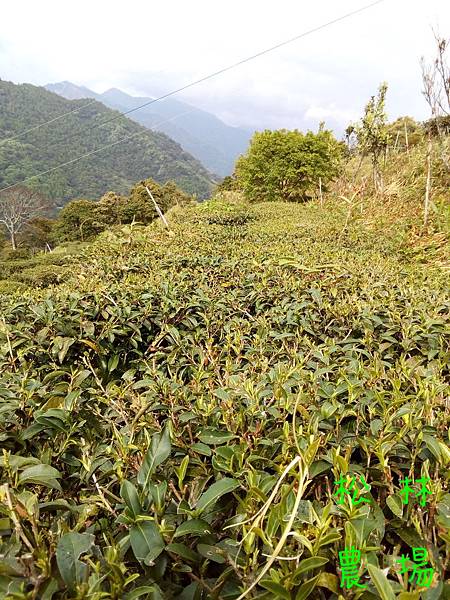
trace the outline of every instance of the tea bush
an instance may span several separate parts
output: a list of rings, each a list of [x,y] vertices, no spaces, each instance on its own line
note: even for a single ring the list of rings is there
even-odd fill
[[[106,233],[71,261],[66,282],[49,290],[28,291],[23,297],[0,295],[0,473],[0,595],[6,598],[229,599],[237,598],[330,599],[449,598],[450,506],[448,279],[446,272],[423,251],[411,252],[407,231],[377,229],[356,215],[350,220],[339,202],[324,206],[277,203],[251,206],[252,219],[235,228],[208,221],[209,211],[233,215],[225,206],[189,208],[171,213],[172,237],[156,225]],[[417,592],[395,561],[415,547],[425,547],[435,574],[430,588]],[[339,550],[353,546],[361,551],[360,587],[346,592],[340,586]],[[334,482],[353,475],[369,484],[353,504],[348,496],[340,504]],[[415,496],[403,504],[400,480],[410,477],[417,493],[419,478],[426,478],[430,494],[423,507]]]
[[[64,267],[53,264],[54,265],[48,265],[42,264],[34,267],[21,270],[20,272],[16,274],[17,279],[22,282],[39,287],[47,287],[53,284],[61,283],[66,278],[65,275],[68,271]]]
[[[24,291],[27,289],[27,285],[18,281],[13,280],[9,279],[10,280],[0,280],[0,294],[7,294]]]

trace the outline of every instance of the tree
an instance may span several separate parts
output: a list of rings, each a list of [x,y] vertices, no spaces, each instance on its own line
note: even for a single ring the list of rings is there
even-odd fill
[[[236,174],[239,186],[250,201],[304,201],[311,197],[310,194],[317,191],[320,180],[324,190],[326,185],[338,172],[342,154],[341,144],[335,140],[331,132],[322,129],[316,134],[309,132],[304,134],[296,130],[291,131],[283,130],[256,132],[251,141],[247,153],[239,158],[236,164]]]
[[[426,100],[430,107],[433,118],[437,118],[441,116],[450,116],[450,65],[447,64],[446,52],[450,44],[450,40],[441,37],[433,31],[437,47],[437,54],[430,66],[426,64],[423,56],[421,60],[422,78],[424,88],[423,93]]]
[[[32,251],[41,250],[49,247],[53,237],[53,228],[55,224],[55,221],[46,217],[38,216],[30,220],[26,225],[26,226],[19,236],[21,248],[27,248]]]
[[[174,181],[168,181],[162,186],[161,193],[164,205],[167,207],[166,210],[171,207],[177,205],[181,206],[185,206],[196,203],[194,197],[189,195],[179,188]]]
[[[215,189],[215,193],[219,193],[225,191],[233,191],[238,189],[238,184],[235,173],[231,174],[233,175],[228,175],[224,177],[222,181],[218,184]]]
[[[138,183],[131,189],[129,198],[127,204],[124,208],[124,212],[130,220],[122,222],[131,222],[133,216],[138,221],[146,224],[158,217],[157,213],[145,187],[148,187],[159,207],[163,213],[176,204],[185,205],[192,201],[191,197],[179,189],[173,181],[168,182],[162,186],[156,183],[153,179],[149,178]]]
[[[45,213],[50,207],[49,200],[37,191],[21,186],[17,186],[0,192],[0,223],[7,230],[13,250],[17,249],[17,236],[32,218]]]
[[[424,127],[412,118],[408,116],[398,118],[387,126],[390,142],[390,147],[396,150],[402,151],[404,150],[409,151],[410,148],[416,145],[423,140],[424,134]]]
[[[433,32],[436,41],[437,51],[434,61],[428,65],[422,56],[421,64],[423,88],[422,92],[431,110],[431,121],[426,124],[429,135],[437,135],[440,145],[440,151],[442,160],[447,170],[450,170],[450,158],[448,150],[443,143],[444,136],[450,132],[450,66],[447,62],[446,54],[450,45],[450,41]]]
[[[101,222],[107,225],[122,224],[122,209],[128,203],[128,198],[112,191],[109,191],[101,197],[95,207],[95,212]]]
[[[55,239],[60,242],[79,240],[83,241],[91,239],[106,228],[106,224],[100,220],[100,216],[96,211],[97,202],[85,199],[78,199],[70,202],[63,207],[58,215],[57,221],[53,231]]]
[[[383,179],[381,169],[381,158],[385,157],[390,138],[387,123],[387,116],[385,112],[385,100],[388,87],[385,82],[380,85],[377,96],[372,96],[365,108],[364,115],[359,123],[354,126],[353,129],[356,135],[362,157],[368,155],[371,157],[375,190],[380,192],[383,187]]]

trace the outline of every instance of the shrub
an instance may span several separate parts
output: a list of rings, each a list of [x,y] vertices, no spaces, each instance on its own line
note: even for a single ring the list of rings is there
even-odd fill
[[[26,259],[30,258],[32,254],[29,248],[20,248],[14,249],[10,246],[6,246],[8,247],[3,248],[0,254],[1,259],[5,261],[15,260]]]
[[[39,265],[35,267],[22,270],[21,272],[17,274],[17,279],[22,282],[39,287],[46,287],[53,284],[61,283],[66,277],[67,269],[57,265]]]
[[[251,220],[253,216],[246,205],[241,202],[231,201],[220,196],[208,202],[204,202],[198,207],[198,211],[201,216],[200,220],[209,224],[232,225],[242,225]]]
[[[17,281],[11,280],[0,280],[0,294],[8,294],[19,293],[27,289],[27,286],[23,283]]]
[[[106,228],[106,223],[100,220],[100,216],[96,212],[96,204],[94,201],[83,199],[78,200],[73,200],[63,207],[58,216],[54,229],[53,235],[55,240],[59,242],[71,241],[80,239],[82,241],[91,239]]]

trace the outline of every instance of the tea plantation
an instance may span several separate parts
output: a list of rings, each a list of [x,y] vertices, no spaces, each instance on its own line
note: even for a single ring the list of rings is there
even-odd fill
[[[390,223],[358,211],[350,216],[342,202],[330,201],[323,205],[271,203],[231,208],[213,203],[169,213],[173,237],[156,224],[144,228],[132,225],[103,233],[95,242],[59,266],[66,282],[48,287],[25,288],[0,296],[0,597],[10,599],[234,599],[238,598],[432,600],[450,598],[449,308],[445,248],[439,233],[420,239],[401,221]]]

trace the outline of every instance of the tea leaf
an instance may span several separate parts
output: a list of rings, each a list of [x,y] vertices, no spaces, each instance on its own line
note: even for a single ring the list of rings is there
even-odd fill
[[[147,486],[151,476],[159,465],[167,459],[170,454],[171,448],[170,437],[168,429],[166,428],[160,433],[155,433],[152,437],[151,446],[145,456],[137,478],[139,484],[145,489]]]
[[[130,540],[134,555],[138,561],[150,565],[161,553],[164,549],[165,545],[164,541],[155,522],[151,521],[137,522],[130,530]]]
[[[85,533],[83,534],[71,532],[63,535],[58,542],[56,552],[56,557],[58,568],[63,579],[67,586],[71,589],[87,580],[89,569],[87,565],[78,559],[81,555],[88,552],[92,547],[95,539],[93,535]]]
[[[205,521],[201,519],[192,519],[187,521],[186,521],[179,525],[174,534],[173,538],[180,537],[186,535],[195,535],[202,536],[206,533],[211,533],[211,526]]]
[[[237,480],[230,478],[224,478],[212,484],[206,492],[201,496],[196,505],[197,510],[201,512],[205,511],[208,507],[215,503],[220,497],[238,488],[240,484]]]
[[[382,600],[395,600],[396,597],[388,580],[386,576],[381,569],[371,564],[368,564],[367,567],[371,578]]]

